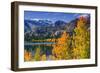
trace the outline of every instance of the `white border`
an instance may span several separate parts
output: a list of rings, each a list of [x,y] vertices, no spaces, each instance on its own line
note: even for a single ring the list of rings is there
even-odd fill
[[[68,66],[72,65],[76,65],[91,64],[95,64],[95,11],[92,9],[88,9],[74,8],[66,8],[54,7],[50,7],[44,6],[46,7],[42,6],[28,6],[20,5],[19,8],[19,31],[18,29],[19,33],[19,54],[18,52],[19,60],[19,68],[26,68],[30,67],[28,68],[43,67],[58,66],[62,66],[67,65],[65,66],[69,65]],[[70,12],[77,13],[87,13],[91,14],[91,27],[90,25],[91,33],[91,47],[90,45],[91,49],[90,52],[91,52],[90,54],[91,58],[89,59],[73,60],[66,60],[52,61],[41,61],[35,62],[37,61],[31,62],[24,62],[24,10],[35,11],[42,11],[57,12],[67,12],[72,13]]]

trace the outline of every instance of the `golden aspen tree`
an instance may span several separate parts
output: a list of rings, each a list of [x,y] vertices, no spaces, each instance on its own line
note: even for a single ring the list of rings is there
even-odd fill
[[[35,62],[36,61],[40,61],[41,55],[40,57],[40,53],[41,49],[38,47],[37,49],[36,47],[36,51],[34,57]]]
[[[69,35],[64,31],[60,38],[58,38],[56,44],[54,45],[53,46],[52,54],[55,56],[57,60],[66,59],[68,59],[69,58],[68,51],[70,43],[69,40]]]
[[[75,33],[73,34],[72,47],[72,55],[74,59],[80,59],[89,58],[90,50],[90,32],[87,27],[87,21],[84,17],[80,17],[78,21],[77,22],[77,26],[74,30]]]
[[[29,52],[25,50],[24,53],[24,60],[26,61],[30,61],[32,57],[32,54]]]
[[[42,62],[43,61],[46,61],[47,59],[45,54],[44,53],[41,57]]]
[[[49,55],[49,59],[52,60],[56,60],[56,57],[53,55]]]

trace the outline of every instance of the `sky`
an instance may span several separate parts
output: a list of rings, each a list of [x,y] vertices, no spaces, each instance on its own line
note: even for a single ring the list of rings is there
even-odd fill
[[[69,22],[74,19],[80,16],[81,15],[86,15],[88,14],[80,13],[70,13],[56,12],[47,12],[33,11],[24,11],[24,19],[26,19],[31,20],[29,19],[34,20],[42,20],[40,19],[45,20],[49,20],[53,22],[58,21],[56,20],[66,21],[64,22]]]

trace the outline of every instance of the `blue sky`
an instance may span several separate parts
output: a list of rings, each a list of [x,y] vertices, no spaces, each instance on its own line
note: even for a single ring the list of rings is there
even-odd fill
[[[37,19],[42,19],[43,21],[43,19],[52,21],[53,22],[58,21],[56,20],[61,20],[67,22],[69,22],[74,19],[80,16],[81,15],[86,15],[88,14],[80,13],[69,13],[55,12],[47,12],[33,11],[24,11],[24,19],[34,19],[32,20]]]

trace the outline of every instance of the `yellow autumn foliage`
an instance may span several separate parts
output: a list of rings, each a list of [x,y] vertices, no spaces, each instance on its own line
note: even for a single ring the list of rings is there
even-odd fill
[[[69,45],[69,35],[64,31],[61,37],[56,40],[57,41],[55,45],[53,45],[53,48],[52,53],[55,57],[57,60],[66,59],[70,58],[69,57],[68,53]]]
[[[56,60],[54,56],[53,55],[49,55],[49,59],[52,60]]]
[[[46,55],[44,53],[41,57],[42,62],[43,61],[46,61]]]
[[[34,57],[35,62],[36,61],[40,61],[41,58],[40,53],[41,49],[39,47],[37,48],[36,49]]]
[[[89,53],[90,49],[90,31],[87,29],[86,24],[86,19],[84,17],[80,17],[80,18],[77,23],[77,26],[74,30],[75,34],[73,35],[72,48],[73,46],[72,55],[74,59],[80,59],[89,58],[90,51]]]
[[[25,50],[24,53],[24,60],[26,61],[30,61],[32,56],[31,52],[29,52]]]

